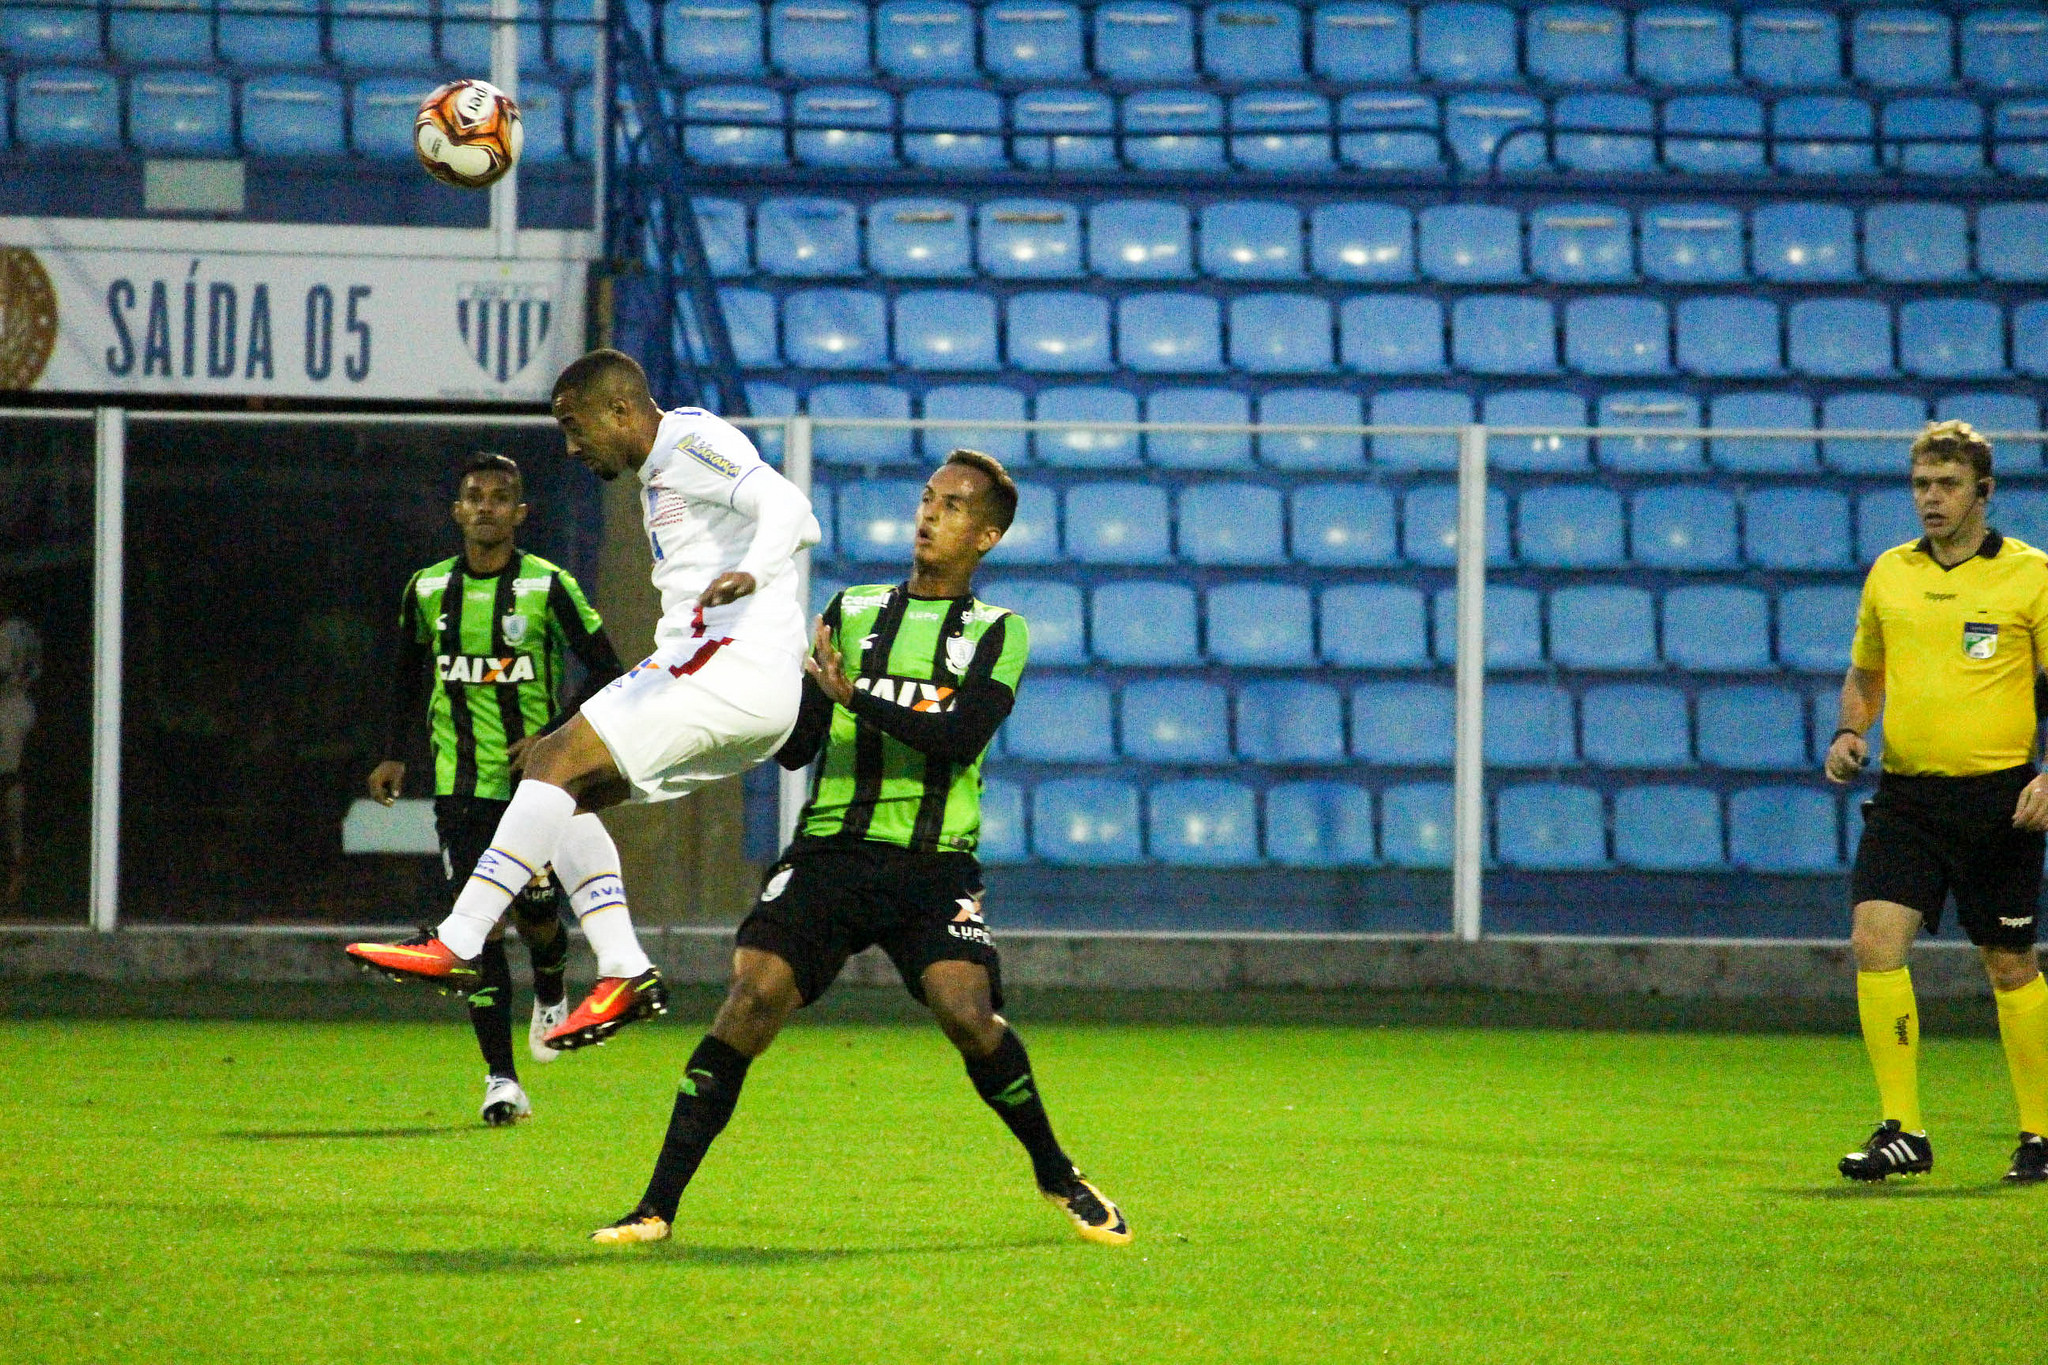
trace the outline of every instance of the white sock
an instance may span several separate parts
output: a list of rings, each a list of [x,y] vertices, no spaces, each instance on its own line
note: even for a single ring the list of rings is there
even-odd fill
[[[520,782],[492,840],[436,934],[454,954],[474,959],[510,903],[540,869],[554,859],[555,851],[575,812],[576,798],[563,788],[531,779]]]
[[[587,813],[573,817],[560,840],[553,859],[557,875],[570,895],[570,907],[582,926],[596,959],[599,977],[631,978],[653,966],[640,946],[627,907],[616,846],[598,816]]]

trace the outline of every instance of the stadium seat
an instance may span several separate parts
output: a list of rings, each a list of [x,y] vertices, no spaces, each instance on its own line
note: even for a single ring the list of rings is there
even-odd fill
[[[1197,663],[1196,604],[1193,589],[1182,584],[1132,581],[1108,583],[1094,588],[1091,621],[1094,656],[1108,663],[1165,666]]]
[[[1794,303],[1787,310],[1788,352],[1793,369],[1818,378],[1887,377],[1893,373],[1891,317],[1886,305],[1874,299],[1810,299]]]
[[[1994,113],[1994,159],[1999,169],[2009,175],[2035,177],[2048,175],[2048,143],[2041,140],[2048,131],[2048,103],[2038,99],[2001,101]]]
[[[1223,171],[1226,165],[1221,134],[1225,117],[1221,98],[1200,90],[1138,92],[1125,97],[1122,111],[1123,155],[1134,169],[1150,171]]]
[[[720,279],[739,278],[752,273],[753,266],[747,210],[743,204],[734,200],[693,197],[690,202],[695,214],[700,240],[713,276]],[[244,138],[246,143],[249,117],[248,98],[249,85],[244,86]]]
[[[1361,170],[1434,172],[1442,169],[1445,160],[1439,138],[1442,119],[1436,100],[1414,91],[1369,91],[1342,96],[1337,107],[1339,157],[1348,165]]]
[[[1322,278],[1343,281],[1403,280],[1412,279],[1415,271],[1413,214],[1407,209],[1396,205],[1365,203],[1341,203],[1316,206],[1309,218],[1311,268]]]
[[[1041,389],[1034,402],[1036,420],[1048,422],[1072,422],[1076,425],[1033,433],[1035,457],[1048,464],[1066,467],[1125,467],[1139,464],[1140,442],[1135,432],[1077,424],[1095,422],[1135,422],[1138,418],[1137,398],[1121,390],[1090,386]]]
[[[1980,270],[1991,279],[2003,282],[2036,282],[2048,280],[2048,203],[2008,203],[1982,206],[1977,213],[1977,257]],[[2043,134],[2048,136],[2048,124],[2044,124]]]
[[[465,73],[489,74],[492,63],[492,0],[441,0],[439,53],[441,62]],[[517,33],[519,68],[522,73],[545,71],[546,67],[545,36],[542,23],[542,8],[538,0],[518,0],[516,9],[520,22]],[[517,92],[523,123],[526,116],[528,84],[522,79]]]
[[[1970,277],[1968,228],[1965,213],[1960,206],[1929,203],[1885,203],[1872,206],[1864,211],[1864,264],[1869,273],[1880,280],[1903,283],[1958,283]]]
[[[1557,372],[1557,322],[1550,300],[1523,294],[1471,295],[1457,300],[1452,309],[1452,359],[1457,368],[1479,374],[1531,375]]]
[[[884,300],[879,293],[850,289],[815,289],[791,293],[783,299],[782,310],[785,353],[792,364],[809,369],[873,369],[886,367],[888,354]]]
[[[764,200],[755,211],[755,258],[762,273],[794,277],[827,277],[861,274],[858,209],[851,203],[832,199],[774,199]]]
[[[1658,667],[1653,607],[1650,593],[1640,588],[1609,586],[1576,586],[1557,589],[1550,597],[1550,658],[1562,667],[1595,670],[1653,669]]]
[[[1045,485],[1021,480],[1018,484],[1018,503],[1012,522],[993,554],[999,564],[1041,564],[1057,562],[1060,558],[1058,500],[1055,490]],[[925,402],[928,410],[932,398],[928,392]]]
[[[1778,598],[1778,660],[1786,667],[1808,672],[1839,673],[1849,666],[1849,647],[1857,622],[1861,591],[1851,587],[1800,587],[1786,590]]]
[[[547,39],[549,59],[556,66],[565,70],[574,82],[588,81],[595,71],[597,53],[603,31],[596,21],[596,0],[554,0],[549,17]]]
[[[931,420],[960,420],[964,425],[926,428],[919,434],[926,459],[940,459],[953,448],[963,446],[984,451],[1009,464],[1020,464],[1027,459],[1025,432],[978,426],[977,422],[1020,422],[1026,420],[1024,396],[1011,388],[986,385],[957,385],[928,389],[923,398],[922,416]],[[1003,543],[1015,550],[1016,530],[1014,525]]]
[[[756,417],[775,418],[792,416],[798,411],[795,391],[789,385],[763,380],[749,380],[743,384],[751,414]],[[748,428],[748,434],[764,460],[780,469],[783,455],[783,429],[776,424]],[[816,552],[820,557],[830,558],[832,554],[832,522],[831,487],[817,484],[815,489],[822,499],[814,498],[815,510],[824,538]]]
[[[1746,11],[1741,20],[1741,66],[1744,77],[1754,84],[1784,88],[1802,88],[1840,84],[1842,77],[1840,26],[1836,14],[1817,8],[1785,9],[1772,8]]]
[[[963,203],[942,199],[890,199],[871,203],[866,212],[867,259],[871,269],[885,278],[966,278],[973,273],[968,210]]]
[[[1706,296],[1681,299],[1675,307],[1677,368],[1689,374],[1721,378],[1774,376],[1783,373],[1778,308],[1771,300],[1747,296]]]
[[[2038,378],[2048,375],[2048,304],[2033,302],[2013,308],[2011,321],[2012,343],[2012,368],[2020,374]]]
[[[1111,370],[1108,302],[1099,296],[1077,293],[1029,292],[1011,295],[1007,309],[1007,343],[1009,364],[1027,371],[1069,373]]]
[[[1121,701],[1121,751],[1127,758],[1164,763],[1224,763],[1230,760],[1230,728],[1226,691],[1216,683],[1182,680],[1134,682],[1123,689]]]
[[[1519,498],[1517,547],[1522,561],[1545,568],[1595,568],[1620,566],[1624,560],[1624,523],[1620,496],[1608,488],[1582,485],[1556,485],[1531,489]]]
[[[243,148],[254,157],[303,157],[340,156],[343,152],[343,95],[338,82],[315,76],[277,75],[254,78],[242,84],[241,128]]]
[[[1236,751],[1246,761],[1270,764],[1332,764],[1346,761],[1342,708],[1336,688],[1319,683],[1299,681],[1260,681],[1243,684],[1236,692]]]
[[[908,90],[903,96],[902,113],[904,157],[911,165],[928,170],[987,170],[1006,166],[1007,159],[1001,134],[1004,121],[1001,99],[991,91],[968,89],[922,87]]]
[[[1307,91],[1255,91],[1238,94],[1229,99],[1229,121],[1233,134],[1229,139],[1230,159],[1241,168],[1264,172],[1319,174],[1331,169],[1330,105],[1322,95]]]
[[[1983,174],[1988,168],[1982,139],[1985,131],[1984,110],[1972,99],[1921,96],[1890,100],[1882,107],[1883,157],[1885,164],[1913,176],[1967,176]],[[1972,139],[1961,143],[1946,140],[1955,138]]]
[[[1379,393],[1371,400],[1370,421],[1379,426],[1457,426],[1473,422],[1472,398],[1463,392],[1436,390],[1390,390]],[[1456,469],[1458,460],[1458,444],[1456,436],[1417,434],[1377,434],[1371,439],[1374,463],[1390,469]]]
[[[245,68],[300,67],[320,66],[322,60],[319,5],[316,0],[221,0],[216,28],[217,51],[226,62]],[[77,11],[0,11],[0,25],[7,23],[6,14],[16,13],[57,15]],[[97,32],[92,35],[93,57],[97,57]]]
[[[1285,203],[1227,201],[1206,206],[1200,212],[1200,262],[1203,273],[1219,278],[1240,280],[1293,279],[1302,276],[1302,222],[1299,210]]]
[[[997,278],[1040,279],[1079,276],[1083,271],[1079,210],[1071,203],[1051,200],[1009,199],[991,201],[981,206],[976,213],[977,257],[981,271]]]
[[[1346,784],[1319,782],[1279,783],[1265,793],[1265,846],[1268,857],[1283,866],[1304,867],[1366,866],[1375,863],[1371,793],[1363,788]]]
[[[846,558],[857,563],[895,563],[907,557],[914,541],[916,516],[922,485],[909,480],[869,480],[851,481],[840,486],[837,492],[838,551]]]
[[[1161,782],[1149,791],[1147,841],[1152,857],[1170,866],[1244,866],[1258,862],[1258,820],[1253,789],[1238,782],[1219,780]]]
[[[1325,588],[1321,601],[1320,653],[1324,662],[1340,667],[1379,669],[1421,669],[1430,665],[1424,602],[1420,588],[1382,583],[1355,583]]]
[[[1586,131],[1559,133],[1555,140],[1555,159],[1567,170],[1590,174],[1645,173],[1657,170],[1654,139],[1655,113],[1649,100],[1631,95],[1605,94],[1582,94],[1562,97],[1554,106],[1552,122],[1557,129],[1574,128]]]
[[[989,73],[999,78],[1023,81],[1078,78],[1084,75],[1082,21],[1078,7],[1057,0],[997,0],[982,11],[982,61]]]
[[[1199,565],[1278,565],[1285,562],[1282,495],[1279,489],[1246,483],[1206,483],[1183,488],[1178,499],[1179,552],[1183,559]]]
[[[1672,171],[1702,175],[1759,173],[1765,170],[1764,144],[1756,140],[1764,134],[1764,112],[1760,101],[1744,96],[1722,95],[1688,95],[1666,100],[1663,111],[1663,129],[1668,136],[1663,143],[1663,162]]]
[[[1930,378],[1994,378],[2006,375],[2005,324],[2002,310],[1997,303],[1979,299],[1919,299],[1902,304],[1899,311],[1899,353],[1901,366],[1907,373]]]
[[[1506,283],[1524,280],[1521,217],[1514,209],[1484,204],[1451,204],[1424,208],[1418,215],[1419,262],[1425,278],[1445,283]]]
[[[1752,392],[1719,395],[1710,401],[1710,425],[1716,428],[1809,430],[1816,420],[1811,399],[1803,394],[1784,392]],[[1733,471],[1775,473],[1816,473],[1816,447],[1812,439],[1784,438],[1717,438],[1710,442],[1710,457],[1716,467]]]
[[[2048,82],[2048,14],[2007,7],[1966,14],[1962,20],[1961,45],[1962,72],[1966,81],[1982,89],[1997,90],[2036,88]]]
[[[859,87],[821,87],[799,91],[792,102],[793,145],[797,161],[805,165],[838,168],[894,168],[896,161],[891,125],[896,121],[894,99],[887,93]]]
[[[1640,251],[1643,274],[1649,278],[1670,283],[1708,283],[1741,281],[1747,278],[1743,249],[1744,237],[1742,217],[1735,210],[1718,206],[1669,205],[1650,208],[1642,213]]]
[[[1570,367],[1582,373],[1601,376],[1661,375],[1670,371],[1669,316],[1665,303],[1650,297],[1598,296],[1570,299],[1564,310],[1565,354]]]
[[[762,14],[758,5],[740,0],[704,0],[698,3],[673,4],[666,9],[663,30],[663,62],[694,79],[706,76],[751,76],[765,74]]]
[[[1249,582],[1228,584],[1210,589],[1207,602],[1207,653],[1211,659],[1227,665],[1255,667],[1304,667],[1315,663],[1313,612],[1308,588],[1286,584]]]
[[[868,7],[841,0],[837,3],[819,3],[815,0],[777,0],[768,7],[768,47],[771,64],[785,75],[808,78],[865,76],[870,73],[870,38]]]
[[[1635,274],[1630,218],[1624,210],[1601,205],[1570,205],[1537,210],[1530,215],[1529,248],[1532,271],[1537,278],[1555,283],[1580,284],[1634,280]]]
[[[1495,801],[1496,828],[1495,851],[1500,860],[1508,866],[1537,870],[1585,870],[1607,866],[1606,833],[1603,804],[1597,791],[1576,785],[1545,783],[1504,788]]]
[[[1426,5],[1420,10],[1416,27],[1417,64],[1424,77],[1445,84],[1511,83],[1518,79],[1516,48],[1516,15],[1504,5],[1456,1]]]
[[[136,147],[146,154],[184,156],[224,156],[233,152],[232,101],[228,83],[215,75],[193,71],[155,71],[138,74],[130,81],[129,136]]]
[[[1743,500],[1745,560],[1758,567],[1807,570],[1849,568],[1851,564],[1848,506],[1843,494],[1831,489],[1782,487],[1751,490]]]
[[[1443,307],[1436,299],[1412,295],[1360,295],[1345,299],[1339,310],[1340,350],[1345,367],[1367,374],[1386,375],[1439,374],[1445,371]]]
[[[0,9],[0,52],[13,61],[24,65],[42,62],[63,63],[98,63],[102,58],[100,12],[97,6],[66,9],[11,5]],[[314,38],[314,61],[318,60],[317,27]]]
[[[1147,433],[1143,442],[1147,461],[1157,467],[1185,469],[1243,469],[1252,464],[1251,439],[1248,433],[1197,432],[1154,432]],[[1246,424],[1250,421],[1250,401],[1245,395],[1233,390],[1177,387],[1154,392],[1144,401],[1147,422]]]
[[[683,148],[686,158],[706,165],[727,166],[787,165],[788,156],[781,124],[786,114],[782,95],[766,88],[746,86],[697,86],[685,92],[683,99]]]
[[[1746,871],[1787,874],[1833,874],[1841,868],[1839,813],[1834,795],[1811,787],[1780,786],[1743,790],[1731,795],[1728,802],[1729,862]]]
[[[1581,712],[1584,757],[1589,764],[1614,769],[1682,769],[1693,765],[1686,695],[1676,687],[1646,684],[1614,684],[1588,688],[1582,697]]]
[[[1646,871],[1677,872],[1715,870],[1724,864],[1722,813],[1719,796],[1710,790],[1688,786],[1660,785],[1629,788],[1617,793],[1614,799],[1614,843],[1617,864]]]
[[[780,351],[777,343],[776,304],[774,296],[764,291],[726,286],[719,289],[717,296],[739,364],[744,368],[757,369],[774,367],[780,363]]]
[[[1084,564],[1163,564],[1172,560],[1168,492],[1159,485],[1104,481],[1075,485],[1065,494],[1064,543],[1067,556]]]
[[[1093,65],[1097,74],[1114,80],[1151,81],[1189,80],[1194,75],[1194,24],[1187,6],[1156,0],[1119,0],[1097,7],[1093,14]]]
[[[1449,484],[1431,484],[1412,487],[1403,500],[1403,542],[1405,559],[1427,567],[1455,567],[1458,548],[1457,486]],[[1504,565],[1510,559],[1507,502],[1503,490],[1490,488],[1487,499],[1486,558],[1489,565]]]
[[[109,10],[107,18],[108,47],[116,61],[144,65],[169,66],[210,66],[214,62],[212,5],[192,0],[130,0]],[[96,33],[91,46],[98,46]]]
[[[1853,211],[1846,205],[1797,202],[1759,206],[1752,215],[1752,253],[1756,275],[1769,281],[1792,282],[1849,280],[1857,277],[1856,225]]]
[[[1220,306],[1215,298],[1195,293],[1143,293],[1123,296],[1116,303],[1117,354],[1122,366],[1141,373],[1200,373],[1220,371],[1223,367]]]
[[[1627,85],[1626,21],[1618,9],[1590,4],[1557,4],[1530,11],[1525,18],[1526,71],[1530,78],[1548,85]]]
[[[1312,64],[1315,73],[1328,80],[1343,82],[1404,82],[1413,79],[1413,22],[1408,6],[1374,0],[1333,0],[1313,7],[1311,36]]]
[[[984,782],[980,803],[980,821],[975,856],[980,864],[999,866],[1025,862],[1028,857],[1024,796],[1023,791],[1017,784],[997,779],[989,779]]]
[[[1856,543],[1857,563],[1868,565],[1884,552],[1898,545],[1918,540],[1923,532],[1909,492],[1902,485],[1866,491],[1858,495],[1856,503],[1857,524]]]
[[[1229,359],[1233,367],[1254,374],[1324,373],[1334,368],[1333,330],[1330,306],[1326,299],[1308,294],[1257,293],[1233,295],[1228,304]]]
[[[1006,757],[1027,762],[1080,763],[1112,761],[1116,756],[1111,714],[1111,698],[1108,684],[1096,680],[1054,676],[1033,679],[1030,685],[1019,690],[1014,710],[1003,726]]]
[[[1213,80],[1229,83],[1289,83],[1304,79],[1302,13],[1297,5],[1269,0],[1231,0],[1203,7],[1201,23],[1203,69]]]
[[[1016,138],[1012,142],[1017,161],[1036,169],[1113,169],[1116,164],[1114,146],[1115,108],[1109,95],[1096,91],[1062,89],[1030,92],[1017,96],[1012,103],[1012,122],[1016,132],[1048,135]]]
[[[432,16],[427,0],[333,0],[330,10],[329,49],[336,63],[359,70],[427,70],[434,65]]]
[[[1544,390],[1512,390],[1488,393],[1482,402],[1482,421],[1492,427],[1539,427],[1578,428],[1588,424],[1585,399],[1576,393]],[[1511,436],[1495,433],[1489,435],[1488,458],[1491,467],[1520,471],[1584,470],[1588,460],[1588,444],[1584,437],[1546,434]]]
[[[1369,763],[1400,767],[1449,768],[1453,759],[1454,704],[1452,688],[1442,684],[1414,682],[1381,682],[1359,685],[1352,693],[1351,751],[1354,758]]]
[[[1985,433],[2041,429],[2040,405],[2033,395],[1978,391],[1948,395],[1938,400],[1935,407],[1935,420],[1963,419]],[[2007,475],[2038,469],[2042,456],[2041,444],[2001,440],[1997,446],[2002,469]]]
[[[1666,5],[1644,9],[1634,16],[1634,70],[1638,80],[1669,87],[1701,87],[1722,86],[1734,83],[1734,36],[1732,16],[1725,11],[1687,5]]]
[[[1891,393],[1850,393],[1831,396],[1822,401],[1821,427],[1838,430],[1891,430],[1917,432],[1927,419],[1927,403],[1923,398]],[[1833,470],[1844,473],[1903,474],[1900,440],[1865,440],[1833,438],[1822,441],[1823,461]]]
[[[384,77],[357,82],[352,88],[350,125],[354,150],[360,155],[381,160],[414,159],[414,126],[422,93],[419,80],[405,77]]]
[[[1032,663],[1047,665],[1067,665],[1087,662],[1081,591],[1071,583],[1018,580],[994,580],[978,587],[977,594],[986,602],[1008,608],[1024,616],[1028,624]]]
[[[1578,757],[1572,694],[1549,683],[1513,682],[1488,682],[1484,691],[1484,758],[1489,767],[1528,768],[1557,768],[1577,765]]]
[[[1635,562],[1653,567],[1681,569],[1733,569],[1738,563],[1734,496],[1725,489],[1680,485],[1644,488],[1632,497],[1632,549]]]
[[[2015,537],[2036,548],[2048,545],[2048,491],[2038,487],[2009,487],[1997,494],[1995,510],[1998,528],[2006,535]]]
[[[1290,496],[1290,547],[1293,558],[1303,563],[1324,566],[1357,566],[1393,563],[1398,557],[1393,494],[1376,485],[1312,484],[1297,487]]]
[[[1946,85],[1952,78],[1954,67],[1950,21],[1946,15],[1931,10],[1875,9],[1858,12],[1852,24],[1852,70],[1859,83],[1884,87],[1926,87]]]
[[[1877,167],[1872,144],[1866,141],[1836,141],[1832,138],[1869,139],[1877,132],[1871,105],[1853,96],[1792,96],[1778,100],[1772,109],[1772,160],[1777,169],[1787,174],[1804,175],[1869,174]]]
[[[992,370],[998,368],[995,304],[986,292],[975,290],[926,290],[900,294],[895,301],[895,355],[898,363],[911,369],[950,371]]]
[[[1523,671],[1544,667],[1539,593],[1533,588],[1514,586],[1494,586],[1487,589],[1485,612],[1485,656],[1489,671]],[[1435,653],[1441,664],[1455,665],[1457,653],[1457,618],[1455,589],[1443,589],[1437,593],[1433,601]]]
[[[1447,783],[1418,783],[1390,786],[1381,793],[1381,849],[1383,861],[1396,867],[1421,868],[1445,868],[1451,865],[1454,823],[1452,787]]]
[[[1696,672],[1747,672],[1772,669],[1769,607],[1763,592],[1752,588],[1717,585],[1675,587],[1666,593],[1663,604],[1663,652],[1665,660],[1679,668]]]
[[[1600,437],[1596,443],[1596,461],[1604,467],[1629,472],[1680,472],[1698,470],[1702,465],[1702,445],[1695,437]],[[1596,425],[1606,427],[1654,428],[1658,427],[1697,428],[1701,422],[1698,400],[1685,394],[1657,392],[1611,392],[1602,394],[1597,403]]]
[[[1117,865],[1142,861],[1137,789],[1124,782],[1104,779],[1061,779],[1038,784],[1032,792],[1031,811],[1032,850],[1040,859],[1059,865]]]
[[[884,0],[875,13],[875,41],[877,64],[885,73],[907,80],[973,80],[976,76],[974,11],[966,4],[951,0]]]
[[[834,428],[822,425],[816,432],[813,449],[818,460],[826,463],[872,465],[909,463],[913,438],[908,428]],[[893,386],[867,383],[825,384],[811,390],[805,402],[809,414],[817,418],[882,419],[907,419],[910,415],[909,395]],[[903,517],[913,518],[918,499],[913,491],[904,507]],[[902,547],[906,554],[911,542],[906,536]]]
[[[1193,252],[1188,209],[1184,205],[1161,201],[1117,201],[1093,206],[1088,211],[1088,263],[1090,272],[1109,279],[1183,279],[1193,276]],[[1138,0],[1149,8],[1156,0]]]
[[[1262,434],[1256,438],[1260,461],[1281,469],[1300,470],[1356,469],[1364,464],[1364,437],[1353,434],[1303,432]],[[1258,421],[1264,425],[1353,426],[1362,424],[1361,402],[1355,394],[1337,390],[1287,389],[1267,391],[1258,398]]]
[[[1698,749],[1702,761],[1709,765],[1739,771],[1801,770],[1809,766],[1805,706],[1799,694],[1787,688],[1749,685],[1701,689],[1697,697]]]

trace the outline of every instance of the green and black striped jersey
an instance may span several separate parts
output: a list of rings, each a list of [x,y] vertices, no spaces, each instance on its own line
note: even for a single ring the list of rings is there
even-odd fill
[[[973,852],[980,830],[981,763],[986,746],[1009,709],[1027,660],[1030,639],[1024,619],[1011,611],[968,598],[914,598],[902,584],[846,587],[823,613],[856,691],[851,706],[830,706],[813,682],[806,685],[806,713],[781,760],[797,768],[819,749],[809,802],[798,819],[801,840],[864,840],[892,844],[917,852]]]

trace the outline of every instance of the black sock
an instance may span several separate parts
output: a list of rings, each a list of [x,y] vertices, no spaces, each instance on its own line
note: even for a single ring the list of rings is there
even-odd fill
[[[533,974],[533,983],[536,999],[541,1005],[549,1007],[560,1004],[565,996],[565,973],[569,944],[569,934],[558,922],[552,937],[542,942],[527,940]]]
[[[1028,1054],[1016,1032],[1007,1029],[996,1050],[984,1058],[965,1057],[966,1070],[979,1095],[1010,1129],[1029,1154],[1039,1188],[1053,1192],[1065,1192],[1072,1182],[1074,1166],[1057,1142],[1031,1072]]]
[[[682,1194],[710,1146],[729,1121],[751,1060],[718,1038],[706,1034],[693,1053],[679,1087],[663,1146],[639,1209],[673,1223]]]
[[[492,1075],[516,1079],[511,1036],[511,1005],[512,983],[507,955],[502,939],[487,940],[477,961],[481,984],[469,994],[467,1002],[478,1043]]]

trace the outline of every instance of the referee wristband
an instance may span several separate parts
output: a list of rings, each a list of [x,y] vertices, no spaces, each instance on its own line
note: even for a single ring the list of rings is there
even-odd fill
[[[1846,726],[1837,729],[1831,738],[1830,743],[1845,735],[1852,735],[1862,739],[1863,733],[1855,728]]]

